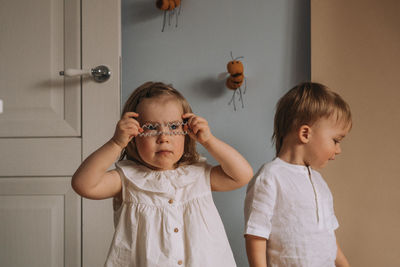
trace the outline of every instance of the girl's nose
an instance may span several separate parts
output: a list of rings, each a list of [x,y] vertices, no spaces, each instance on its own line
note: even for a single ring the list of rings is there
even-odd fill
[[[159,143],[163,143],[167,142],[168,144],[169,140],[169,136],[164,132],[160,132],[162,133],[158,135],[157,140],[156,142]]]

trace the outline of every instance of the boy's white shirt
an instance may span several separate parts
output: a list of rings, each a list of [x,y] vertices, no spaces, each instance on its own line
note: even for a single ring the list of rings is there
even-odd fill
[[[263,165],[248,186],[245,204],[245,234],[261,237],[268,239],[267,253],[269,267],[280,266],[296,266],[323,267],[335,266],[337,247],[334,230],[339,226],[334,213],[332,195],[326,183],[318,172],[301,165],[290,164],[276,157],[272,162]],[[311,180],[309,174],[309,169],[311,174]]]

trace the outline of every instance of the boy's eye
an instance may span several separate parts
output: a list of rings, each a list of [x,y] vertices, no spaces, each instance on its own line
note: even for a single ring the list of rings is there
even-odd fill
[[[340,141],[336,139],[333,140],[335,144],[341,143],[340,142]]]

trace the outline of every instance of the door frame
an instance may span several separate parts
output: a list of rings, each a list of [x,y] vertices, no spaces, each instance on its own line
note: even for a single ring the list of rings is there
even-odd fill
[[[82,145],[82,161],[112,137],[117,122],[120,116],[121,68],[121,0],[82,0],[82,69],[90,69],[99,65],[107,65],[111,71],[111,76],[109,80],[103,83],[97,83],[92,80],[84,81],[82,93]],[[103,266],[107,255],[114,231],[112,200],[94,200],[82,199],[82,266],[91,267]]]

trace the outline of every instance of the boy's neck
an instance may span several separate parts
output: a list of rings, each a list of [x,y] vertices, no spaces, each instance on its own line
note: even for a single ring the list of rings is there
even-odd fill
[[[289,140],[285,140],[285,141],[281,148],[279,154],[278,152],[278,157],[282,160],[288,163],[298,165],[308,166],[305,159],[304,154],[303,148],[301,145],[294,142],[290,142]]]

